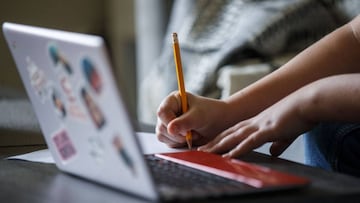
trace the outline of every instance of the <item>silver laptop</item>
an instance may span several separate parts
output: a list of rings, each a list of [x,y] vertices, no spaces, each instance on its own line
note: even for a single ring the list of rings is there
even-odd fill
[[[14,59],[20,75],[40,124],[44,137],[58,168],[63,171],[151,200],[166,200],[196,198],[221,197],[225,195],[238,195],[268,191],[298,188],[308,185],[310,181],[305,178],[283,173],[235,159],[225,159],[218,155],[196,151],[192,151],[147,155],[143,154],[121,95],[117,89],[103,39],[101,37],[10,23],[3,23],[3,31],[7,42]]]

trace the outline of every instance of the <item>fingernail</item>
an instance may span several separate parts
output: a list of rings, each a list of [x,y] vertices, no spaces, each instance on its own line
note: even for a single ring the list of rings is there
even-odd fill
[[[201,146],[203,147],[199,147],[198,150],[200,151],[209,152],[209,149],[205,147]]]
[[[230,158],[231,157],[229,153],[225,153],[227,154],[223,154],[222,157],[226,158]]]

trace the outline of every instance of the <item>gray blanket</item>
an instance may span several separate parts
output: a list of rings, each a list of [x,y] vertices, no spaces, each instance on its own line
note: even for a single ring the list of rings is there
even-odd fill
[[[220,98],[219,89],[216,85],[218,71],[226,64],[233,64],[250,57],[256,57],[262,60],[268,60],[280,54],[299,51],[357,15],[360,7],[360,1],[351,0],[242,0],[180,0],[175,2],[167,32],[164,41],[164,46],[161,55],[151,69],[150,73],[141,84],[139,98],[139,121],[152,124],[156,123],[156,110],[162,99],[171,92],[177,89],[177,84],[172,50],[171,37],[171,32],[177,32],[179,37],[186,88],[188,92],[215,98]]]

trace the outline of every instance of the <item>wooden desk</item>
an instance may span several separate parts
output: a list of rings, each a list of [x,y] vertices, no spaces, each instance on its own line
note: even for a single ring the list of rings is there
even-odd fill
[[[117,190],[99,185],[95,183],[66,174],[59,171],[54,164],[47,164],[15,160],[0,160],[0,201],[7,200],[4,202],[49,202],[53,203],[62,202],[84,202],[88,203],[97,202],[147,202],[147,201],[121,192]],[[293,203],[298,202],[360,202],[360,179],[335,173],[328,172],[318,169],[256,153],[252,153],[242,159],[280,170],[291,172],[308,177],[312,180],[312,184],[308,187],[300,190],[278,192],[218,199],[197,200],[193,202],[272,202],[276,203],[285,202],[289,202]]]

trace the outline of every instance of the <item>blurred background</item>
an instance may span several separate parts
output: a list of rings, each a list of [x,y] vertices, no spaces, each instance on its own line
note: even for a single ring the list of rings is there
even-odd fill
[[[37,0],[30,1],[15,0],[0,0],[0,23],[10,22],[102,36],[106,41],[113,67],[114,75],[134,121],[139,124],[137,130],[153,132],[156,119],[156,108],[165,95],[176,89],[176,85],[171,48],[168,37],[171,32],[178,31],[181,43],[186,84],[190,92],[215,98],[225,98],[259,79],[285,63],[298,52],[327,33],[351,19],[359,13],[360,1],[354,0],[285,0],[263,1],[226,0],[184,0],[180,1],[166,0]],[[0,156],[8,155],[46,148],[35,117],[28,100],[7,46],[1,32],[0,40]],[[303,161],[302,139],[298,139],[282,157],[300,162]],[[258,150],[267,154],[268,145]]]
[[[6,21],[37,26],[64,30],[68,31],[98,35],[104,37],[107,42],[112,62],[114,66],[114,72],[118,82],[125,83],[120,86],[128,86],[123,90],[126,91],[131,105],[135,99],[136,74],[135,67],[135,42],[134,1],[126,0],[127,1],[107,0],[77,0],[73,1],[67,0],[62,1],[50,0],[20,1],[22,0],[2,0],[0,8],[0,18],[1,24]],[[12,88],[23,92],[24,89],[2,34],[1,33],[0,44],[0,65],[2,72],[0,76],[0,87],[5,88]]]
[[[0,23],[9,22],[36,26],[101,36],[105,39],[113,68],[114,76],[128,107],[130,113],[137,124],[137,103],[138,85],[150,69],[149,64],[159,55],[163,38],[172,4],[172,1],[162,0],[87,0],[37,0],[33,1],[13,0],[1,0],[0,5]],[[2,32],[0,32],[0,65],[1,69],[0,80],[0,156],[5,156],[46,148],[37,121],[26,94]],[[139,130],[154,132],[153,125],[139,125]],[[136,54],[141,59],[137,59]]]
[[[124,92],[131,114],[136,117],[136,76],[135,53],[135,1],[127,0],[123,1],[113,0],[77,0],[73,1],[67,0],[37,0],[33,1],[11,0],[2,0],[0,3],[0,23],[9,22],[24,24],[56,29],[103,36],[106,41],[114,68],[114,73],[118,83]],[[46,147],[41,135],[35,116],[28,101],[13,60],[8,49],[1,31],[0,38],[0,65],[1,69],[0,82],[0,155],[8,155],[16,153],[20,153]]]

